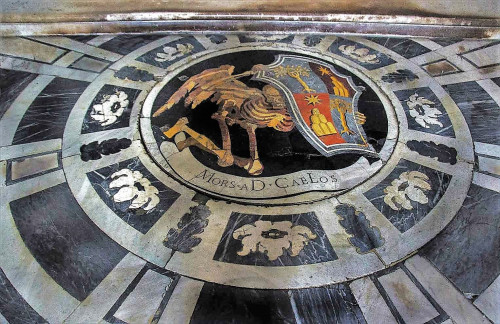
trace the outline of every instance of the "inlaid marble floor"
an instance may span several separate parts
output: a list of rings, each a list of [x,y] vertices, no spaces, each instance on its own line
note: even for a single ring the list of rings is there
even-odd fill
[[[500,323],[500,42],[491,40],[375,38],[333,35],[157,34],[153,35],[121,35],[0,38],[0,248],[0,323],[468,323]]]

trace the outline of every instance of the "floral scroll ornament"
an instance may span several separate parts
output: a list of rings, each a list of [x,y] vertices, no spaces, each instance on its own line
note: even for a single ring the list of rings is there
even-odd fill
[[[247,224],[237,229],[233,233],[233,238],[241,241],[243,245],[242,250],[236,253],[241,256],[246,256],[253,252],[257,252],[264,253],[270,261],[274,261],[284,254],[284,250],[289,250],[291,256],[297,256],[308,243],[317,237],[308,227],[300,225],[295,226],[289,221],[274,222],[268,221],[263,221],[259,220],[252,224]]]
[[[401,174],[398,179],[394,179],[391,184],[384,189],[385,196],[383,201],[394,210],[400,210],[403,208],[407,210],[414,209],[410,201],[415,201],[422,204],[428,203],[428,199],[426,195],[426,191],[430,190],[431,186],[428,182],[429,179],[427,175],[417,171],[408,171]]]
[[[429,125],[437,125],[442,128],[443,124],[439,122],[438,117],[442,115],[442,111],[430,106],[436,103],[423,97],[418,96],[418,93],[414,93],[416,94],[411,95],[406,102],[408,106],[410,116],[414,118],[417,123],[421,126],[425,128],[430,128]]]
[[[119,203],[131,200],[130,209],[136,209],[141,208],[146,211],[153,209],[158,204],[160,200],[158,196],[159,191],[156,187],[152,186],[149,180],[143,177],[142,173],[138,171],[132,171],[128,169],[123,169],[112,174],[110,178],[115,179],[110,183],[109,188],[120,188],[118,192],[113,196],[113,200]]]
[[[118,91],[114,94],[110,95],[105,95],[100,103],[93,105],[93,110],[90,116],[91,118],[100,123],[101,126],[107,126],[115,123],[122,114],[129,104],[128,95],[122,91]]]
[[[343,54],[361,63],[373,64],[377,64],[381,61],[378,59],[376,54],[369,54],[369,49],[365,48],[358,48],[357,49],[355,45],[345,46],[347,45],[342,45],[338,48]]]

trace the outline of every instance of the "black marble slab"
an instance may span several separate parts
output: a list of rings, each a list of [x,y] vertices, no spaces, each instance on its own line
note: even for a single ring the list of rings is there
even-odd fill
[[[192,36],[187,36],[177,40],[167,43],[146,53],[138,58],[137,57],[137,61],[143,62],[152,65],[157,66],[161,68],[166,68],[172,64],[182,59],[201,51],[203,51],[206,49]],[[173,52],[178,53],[173,55],[171,59],[163,61],[163,59],[158,60],[158,53],[166,54],[165,50],[169,52]],[[178,45],[187,46],[192,46],[191,50],[187,53],[184,54],[176,51]]]
[[[491,79],[494,83],[500,87],[500,77],[496,78],[493,78]]]
[[[283,215],[258,215],[244,214],[233,212],[230,217],[213,259],[218,261],[241,264],[263,266],[288,266],[310,264],[336,260],[338,258],[329,241],[319,221],[313,212],[301,214]],[[273,224],[256,233],[251,234],[248,232],[240,236],[234,232],[246,225],[255,226],[256,221],[272,222]],[[259,242],[259,252],[255,252],[256,248],[256,244],[248,244],[254,251],[244,256],[238,254],[243,248],[243,239],[250,235],[256,235],[252,239]],[[284,247],[279,249],[282,253],[276,260],[270,260],[263,247],[269,245]],[[291,241],[297,243],[304,240],[305,236],[309,239],[298,255],[294,256],[292,254],[290,245],[286,243]],[[313,239],[302,231],[301,234],[293,234],[292,231],[297,226],[303,226],[309,229],[316,237]],[[283,224],[283,222],[288,222],[289,227],[285,229],[277,224]]]
[[[4,114],[14,101],[17,97],[38,75],[26,72],[10,70],[0,69],[0,118],[2,118]]]
[[[11,324],[43,323],[48,323],[45,319],[38,314],[24,299],[12,285],[6,276],[2,269],[0,269],[0,312],[5,319]]]
[[[73,107],[89,83],[88,82],[66,79],[57,77],[45,87],[29,107],[22,119],[16,131],[13,142],[14,145],[34,142],[51,139],[62,138],[66,122]]]
[[[126,127],[128,127],[130,123],[130,116],[132,108],[137,97],[140,94],[141,90],[111,85],[104,85],[90,104],[83,121],[81,133],[83,134]],[[92,118],[91,115],[95,113],[93,106],[101,103],[106,100],[106,96],[113,95],[119,92],[124,92],[127,96],[128,104],[121,116],[117,117],[117,120],[111,124],[102,126],[102,123]]]
[[[414,130],[438,135],[442,136],[455,137],[455,136],[452,124],[447,112],[441,102],[430,88],[426,87],[396,91],[394,93],[399,99],[407,117],[408,124],[408,128]],[[433,102],[433,104],[427,103],[427,105],[438,110],[442,113],[435,118],[431,118],[442,124],[442,127],[437,124],[426,122],[425,118],[423,123],[426,127],[416,121],[416,118],[410,115],[410,108],[411,102],[410,97],[418,94],[417,98],[421,97]],[[419,116],[425,116],[426,114],[421,105],[417,105],[414,110],[419,113]]]
[[[286,290],[261,290],[237,288],[209,283],[205,283],[203,287],[192,315],[190,323],[193,324],[226,323],[240,324],[269,323],[296,323],[292,306],[290,302],[289,296]]]
[[[76,299],[82,301],[89,295],[128,252],[105,234],[91,221],[78,204],[66,183],[64,183],[9,203],[15,223],[24,242],[33,256],[41,266],[54,280],[58,284]]]
[[[154,75],[151,73],[145,70],[139,69],[133,66],[124,66],[114,74],[115,77],[124,80],[138,81],[145,82],[154,80]]]
[[[425,217],[439,201],[442,196],[447,189],[451,179],[451,175],[402,159],[393,171],[382,181],[364,194],[383,215],[401,232],[405,232],[411,228]],[[418,184],[416,180],[408,181],[404,181],[399,185],[394,186],[401,191],[405,190],[411,182],[415,188],[419,188],[425,195],[428,201],[427,203],[422,203],[408,198],[408,194],[404,196],[411,205],[411,209],[407,209],[396,203],[395,205],[400,210],[395,210],[384,201],[386,194],[385,190],[389,187],[394,180],[399,179],[402,174],[406,172],[407,176],[411,171],[416,171],[425,175],[429,179],[425,180],[431,189],[426,189],[422,186]]]
[[[408,59],[417,56],[430,52],[431,50],[424,46],[410,39],[399,38],[377,37],[368,37],[366,38],[391,50]]]
[[[420,253],[432,262],[438,269],[442,273],[464,293],[481,294],[500,274],[500,193],[495,192],[472,184],[462,207],[455,217],[442,232],[422,249]]]
[[[122,162],[87,173],[88,178],[94,188],[99,196],[113,212],[125,222],[143,234],[147,233],[158,220],[170,207],[180,195],[180,194],[169,188],[151,174],[138,158],[134,158]],[[121,202],[114,201],[113,196],[123,187],[110,188],[110,184],[113,180],[112,176],[114,173],[124,169],[140,172],[144,178],[148,179],[152,185],[158,190],[157,196],[160,200],[151,210],[145,210],[146,204],[139,208],[130,208],[132,200]],[[144,191],[144,188],[138,183],[133,183],[139,190]]]
[[[151,42],[166,36],[164,35],[159,35],[155,34],[151,35],[146,35],[143,34],[139,35],[119,35],[104,43],[99,46],[100,48],[123,55],[126,55],[135,50]]]
[[[500,107],[482,87],[476,81],[445,85],[444,88],[457,104],[465,118],[469,127],[473,140],[485,143],[500,145],[500,128],[497,126],[500,125]]]
[[[369,70],[374,70],[386,66],[390,65],[396,62],[392,58],[365,45],[349,40],[338,37],[329,47],[329,51],[333,53],[344,57],[360,65]],[[358,60],[345,54],[339,49],[342,45],[344,49],[345,48],[351,46],[355,46],[356,49],[360,49],[363,48],[369,50],[367,55],[377,55],[376,60],[378,60],[378,63],[373,63],[361,62]]]
[[[296,290],[289,291],[289,294],[297,310],[297,323],[323,324],[336,323],[366,323],[365,319],[358,304],[349,287],[345,284],[337,284],[322,287]]]

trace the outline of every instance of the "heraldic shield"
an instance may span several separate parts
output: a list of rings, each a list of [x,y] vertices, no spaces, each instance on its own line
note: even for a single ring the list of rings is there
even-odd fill
[[[356,86],[351,77],[341,74],[331,65],[318,60],[291,55],[277,55],[275,61],[254,75],[253,79],[269,83],[276,87],[287,102],[288,110],[298,129],[310,144],[316,148],[321,154],[327,157],[342,153],[355,152],[377,157],[377,153],[369,143],[362,127],[365,116],[357,111],[357,102],[364,88]]]

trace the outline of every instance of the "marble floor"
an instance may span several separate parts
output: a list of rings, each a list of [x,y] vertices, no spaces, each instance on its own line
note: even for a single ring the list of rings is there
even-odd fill
[[[193,34],[155,34],[0,38],[0,323],[500,323],[500,41],[484,40],[367,37],[321,35]]]

